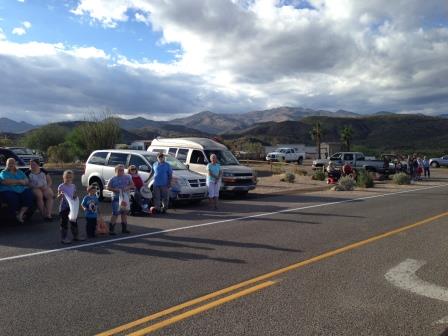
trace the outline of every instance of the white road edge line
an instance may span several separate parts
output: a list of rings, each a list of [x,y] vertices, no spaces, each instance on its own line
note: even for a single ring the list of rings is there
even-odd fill
[[[415,274],[422,266],[426,264],[426,261],[422,261],[411,259],[407,259],[391,269],[385,274],[385,278],[392,284],[400,288],[425,297],[447,302],[448,302],[448,288],[441,286],[422,280]]]
[[[199,224],[175,228],[162,230],[112,239],[89,243],[81,244],[62,248],[47,250],[0,258],[0,262],[21,259],[35,256],[39,256],[53,253],[84,248],[94,246],[108,244],[123,241],[166,233],[202,227],[215,225],[223,223],[232,222],[278,214],[321,207],[347,203],[363,200],[385,197],[394,195],[439,188],[448,186],[448,184],[440,185],[416,189],[407,190],[391,193],[363,197],[340,201],[316,204],[314,205],[297,208],[293,208],[247,216]]]

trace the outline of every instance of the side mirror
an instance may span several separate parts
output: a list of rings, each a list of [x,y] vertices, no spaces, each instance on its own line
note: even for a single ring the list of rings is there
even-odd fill
[[[186,166],[187,170],[190,170],[190,168],[189,164],[184,165]]]

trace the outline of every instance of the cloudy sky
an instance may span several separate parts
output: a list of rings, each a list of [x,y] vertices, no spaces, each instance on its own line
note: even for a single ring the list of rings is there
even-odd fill
[[[431,114],[448,113],[448,3],[443,0],[132,0],[1,0],[0,5],[0,116],[35,123],[68,119],[81,119],[87,114],[108,112],[124,116],[143,116],[156,119],[167,119],[206,110],[222,113],[235,113],[281,106],[297,106],[316,109],[343,109],[361,113],[381,111],[414,112]]]

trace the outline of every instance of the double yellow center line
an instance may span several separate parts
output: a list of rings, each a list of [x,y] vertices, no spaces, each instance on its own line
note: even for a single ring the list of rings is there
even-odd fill
[[[163,317],[180,311],[184,309],[216,298],[222,296],[222,297],[210,302],[179,314],[148,326],[128,334],[131,336],[139,336],[148,334],[162,328],[228,302],[250,294],[273,285],[277,282],[268,280],[279,275],[334,256],[360,247],[365,245],[403,232],[448,216],[448,211],[440,214],[400,228],[389,231],[384,233],[322,254],[311,258],[265,274],[217,291],[188,301],[159,312],[109,330],[98,334],[95,336],[112,336],[148,323]],[[225,296],[225,295],[238,290],[238,292]],[[248,287],[244,289],[241,288]]]

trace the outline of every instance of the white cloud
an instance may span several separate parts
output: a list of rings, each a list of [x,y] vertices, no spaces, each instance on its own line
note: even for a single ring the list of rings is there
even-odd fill
[[[21,95],[16,97],[16,105],[8,98],[10,110],[47,111],[47,116],[58,111],[75,115],[86,109],[103,109],[107,107],[118,113],[125,114],[154,115],[161,119],[172,114],[190,113],[206,109],[222,112],[233,112],[283,105],[352,110],[356,112],[372,112],[380,110],[405,111],[422,111],[426,113],[448,112],[448,26],[438,24],[446,13],[443,3],[437,0],[373,0],[369,1],[341,0],[278,1],[274,0],[222,0],[218,1],[180,0],[82,0],[70,12],[107,27],[116,28],[122,23],[131,20],[144,23],[163,34],[160,44],[177,43],[180,47],[173,62],[165,63],[155,60],[134,60],[121,56],[111,56],[93,46],[74,47],[38,43],[14,44],[0,40],[0,79],[12,64],[20,71],[14,78],[6,76],[4,85],[13,87],[18,78],[34,78],[35,83],[43,83],[42,92],[33,85],[20,89]],[[19,97],[37,98],[30,105]],[[296,5],[310,4],[303,9]]]
[[[26,34],[26,29],[22,27],[17,27],[12,30],[12,34],[21,36]]]
[[[28,21],[24,21],[23,23],[22,21],[22,25],[21,27],[17,27],[12,30],[12,34],[20,36],[25,35],[30,28],[31,28],[32,24]]]

